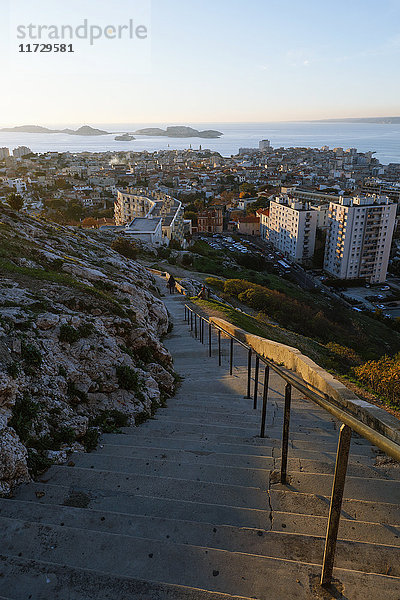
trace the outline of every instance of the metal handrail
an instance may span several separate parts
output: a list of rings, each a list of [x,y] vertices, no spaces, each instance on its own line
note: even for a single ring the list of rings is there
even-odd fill
[[[271,360],[258,353],[250,346],[246,344],[230,333],[225,330],[217,324],[200,315],[186,304],[185,305],[186,309],[201,318],[228,337],[233,339],[244,348],[253,352],[258,357],[260,361],[267,365],[293,387],[297,389],[322,408],[363,437],[379,448],[386,454],[400,462],[400,445],[378,432],[338,406],[330,400],[327,394],[320,395],[316,392],[311,390],[308,386],[303,384],[287,370],[283,369]]]
[[[269,369],[273,370],[286,382],[285,393],[281,456],[281,467],[280,480],[282,484],[287,484],[287,469],[289,445],[289,435],[291,400],[292,387],[296,388],[310,400],[328,412],[342,423],[339,434],[334,476],[328,521],[320,585],[325,586],[331,585],[344,489],[352,432],[354,431],[393,458],[400,461],[400,445],[366,424],[356,417],[338,406],[328,395],[321,392],[311,390],[304,380],[299,380],[288,370],[277,365],[271,360],[261,355],[250,346],[212,321],[194,311],[189,305],[185,304],[185,319],[191,326],[193,331],[193,315],[195,315],[195,334],[197,338],[197,317],[200,321],[200,340],[204,344],[204,334],[203,323],[207,322],[209,330],[208,334],[209,356],[212,357],[212,327],[218,331],[218,353],[219,363],[221,367],[221,332],[230,340],[230,372],[232,376],[233,360],[233,342],[238,343],[248,351],[247,399],[250,397],[251,374],[252,366],[251,361],[253,352],[256,358],[254,396],[253,408],[257,408],[257,397],[259,361],[265,364],[264,385],[260,437],[265,437],[266,414],[269,379]]]

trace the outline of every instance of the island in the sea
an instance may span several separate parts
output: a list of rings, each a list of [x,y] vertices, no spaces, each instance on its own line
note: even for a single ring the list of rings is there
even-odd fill
[[[85,136],[92,136],[107,135],[110,133],[103,130],[90,127],[86,125],[81,127],[76,130],[68,129],[68,128],[60,130],[56,129],[50,129],[45,127],[33,125],[26,125],[24,126],[20,126],[9,128],[4,128],[0,130],[1,132],[30,133],[40,133],[45,134],[62,133],[70,135]]]
[[[138,130],[134,133],[138,135],[155,136],[161,136],[175,138],[186,138],[190,137],[209,138],[217,138],[221,137],[224,133],[214,130],[209,130],[199,131],[193,128],[184,126],[169,126],[164,130],[160,128],[144,128]]]
[[[114,139],[116,141],[130,141],[135,140],[134,136],[128,133],[124,133],[126,134],[117,135]]]

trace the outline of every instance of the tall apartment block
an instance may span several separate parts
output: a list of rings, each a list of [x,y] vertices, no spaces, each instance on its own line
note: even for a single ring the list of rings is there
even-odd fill
[[[318,221],[318,215],[317,211],[311,209],[308,203],[291,198],[287,196],[280,196],[270,202],[269,214],[266,218],[265,235],[265,239],[271,242],[276,249],[281,251],[286,257],[295,262],[304,263],[308,262],[313,256],[315,245],[316,230]]]
[[[327,235],[324,262],[324,270],[331,275],[340,279],[354,279],[361,278],[371,283],[385,282],[396,215],[396,205],[391,203],[387,196],[358,196],[353,198],[340,197],[339,202],[330,202],[329,213],[329,219],[330,223]]]

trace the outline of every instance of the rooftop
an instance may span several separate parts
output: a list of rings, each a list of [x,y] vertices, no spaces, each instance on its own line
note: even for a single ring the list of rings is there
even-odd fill
[[[153,219],[136,217],[125,228],[125,230],[129,230],[131,232],[135,231],[139,233],[154,233],[159,225],[162,219]]]

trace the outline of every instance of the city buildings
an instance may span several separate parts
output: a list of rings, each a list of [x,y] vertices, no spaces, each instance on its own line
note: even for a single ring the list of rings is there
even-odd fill
[[[32,151],[29,147],[23,146],[19,146],[13,150],[13,156],[16,158],[20,158],[27,155],[32,153]]]
[[[5,147],[1,147],[0,150],[0,160],[4,159],[9,157],[10,153],[9,152],[9,148]]]
[[[130,223],[121,230],[125,236],[133,240],[138,240],[142,242],[157,246],[159,246],[165,243],[165,235],[163,238],[162,223],[162,218],[145,218],[137,217]]]
[[[396,213],[396,205],[391,203],[387,196],[357,196],[355,197],[340,197],[339,201],[330,203],[329,212],[329,226],[326,243],[324,262],[324,270],[334,277],[341,279],[364,279],[371,283],[385,282]]]
[[[172,239],[182,244],[185,242],[184,233],[184,228],[183,211],[181,202],[169,195],[162,192],[145,188],[127,188],[127,191],[118,191],[117,200],[114,205],[114,212],[116,225],[121,226],[130,223],[137,217],[147,219],[162,219],[162,234],[168,244]]]
[[[238,233],[247,235],[260,236],[260,217],[257,215],[250,215],[243,217],[239,217],[237,221],[237,227]]]
[[[271,149],[271,145],[269,140],[265,139],[266,140],[261,140],[259,143],[259,149],[261,152],[265,152],[270,150]]]
[[[308,203],[290,197],[285,194],[276,198],[270,202],[269,215],[265,215],[264,224],[264,239],[272,243],[275,248],[281,252],[289,259],[295,262],[306,263],[312,259],[314,253],[316,232],[318,217],[318,213],[310,208]]]
[[[260,224],[260,235],[263,240],[267,240],[267,233],[269,214],[269,208],[265,209],[259,208],[256,212],[260,220],[259,222]]]
[[[197,233],[222,233],[223,229],[223,211],[222,207],[213,207],[206,210],[200,211],[197,216]]]

